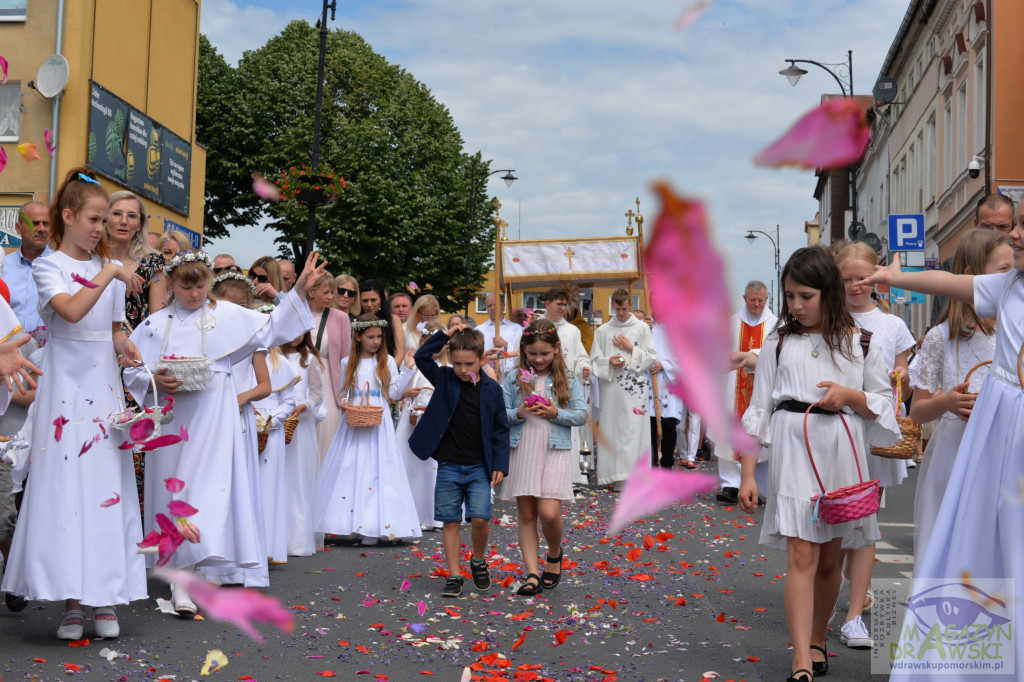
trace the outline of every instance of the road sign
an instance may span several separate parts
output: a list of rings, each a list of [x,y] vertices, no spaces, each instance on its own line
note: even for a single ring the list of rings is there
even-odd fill
[[[926,299],[924,294],[916,292],[907,291],[890,286],[890,301],[897,303],[912,304],[924,304]],[[924,268],[916,267],[901,267],[901,272],[921,272]]]
[[[923,251],[925,247],[925,226],[923,214],[890,214],[889,219],[889,250],[894,251]]]
[[[192,248],[198,251],[202,246],[202,236],[198,233],[184,226],[174,222],[168,219],[164,219],[164,231],[177,231],[182,233],[188,237]]]

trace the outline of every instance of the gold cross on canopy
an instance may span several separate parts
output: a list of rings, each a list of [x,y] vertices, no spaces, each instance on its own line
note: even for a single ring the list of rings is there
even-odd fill
[[[567,247],[563,255],[568,256],[569,265],[569,269],[572,269],[572,258],[577,254],[571,247]]]

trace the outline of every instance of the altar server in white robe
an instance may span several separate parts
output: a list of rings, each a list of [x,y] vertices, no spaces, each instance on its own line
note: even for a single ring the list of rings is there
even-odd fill
[[[500,301],[502,316],[500,327],[496,330],[494,322],[497,312],[494,293],[486,295],[486,307],[489,317],[484,323],[477,325],[476,330],[483,334],[485,345],[485,353],[484,360],[488,363],[494,361],[499,374],[514,370],[518,364],[518,352],[522,331],[522,327],[504,317],[505,307],[504,296]],[[498,356],[503,353],[503,360]]]
[[[598,378],[601,408],[599,430],[608,445],[601,447],[597,459],[598,483],[604,486],[624,481],[639,460],[650,461],[650,421],[648,415],[649,372],[657,359],[652,333],[647,325],[632,314],[629,293],[624,289],[618,289],[611,295],[615,316],[596,330],[590,358],[594,374]]]

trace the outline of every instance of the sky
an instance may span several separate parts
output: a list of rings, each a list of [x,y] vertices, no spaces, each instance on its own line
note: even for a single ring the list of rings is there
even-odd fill
[[[626,210],[636,210],[636,197],[651,229],[660,207],[649,187],[656,180],[667,180],[677,191],[709,201],[715,238],[729,265],[728,280],[738,303],[744,285],[749,279],[774,280],[773,246],[762,236],[751,245],[742,237],[751,229],[772,233],[779,224],[781,260],[806,243],[803,224],[816,216],[813,171],[755,169],[750,157],[838,86],[829,74],[813,65],[795,88],[779,73],[788,58],[845,63],[847,50],[853,50],[854,93],[869,94],[907,8],[908,0],[717,0],[694,26],[675,33],[672,21],[691,0],[646,0],[638,2],[595,0],[338,0],[336,20],[329,27],[355,31],[390,62],[403,66],[448,108],[470,154],[480,150],[493,169],[514,169],[519,180],[509,188],[495,175],[488,190],[502,202],[510,240],[624,235]],[[275,35],[292,19],[319,20],[321,0],[202,0],[201,30],[231,64]],[[276,253],[271,232],[249,227],[236,229],[230,238],[213,241],[211,252],[231,252],[245,267],[261,255]]]

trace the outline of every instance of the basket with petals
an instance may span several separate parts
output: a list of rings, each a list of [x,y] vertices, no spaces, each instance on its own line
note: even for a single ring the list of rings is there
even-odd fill
[[[149,374],[151,391],[153,396],[153,404],[151,408],[141,405],[137,408],[127,408],[121,392],[116,391],[120,409],[108,416],[107,423],[113,428],[121,430],[130,431],[131,427],[142,419],[149,418],[153,420],[154,424],[153,437],[159,436],[161,425],[170,423],[174,417],[172,410],[173,404],[173,396],[168,396],[163,399],[169,404],[159,407],[159,397],[154,375],[144,364],[139,366]]]
[[[811,501],[815,503],[815,510],[811,522],[823,521],[829,524],[837,524],[861,519],[877,512],[879,505],[879,480],[864,481],[863,475],[854,440],[845,416],[840,412],[836,415],[842,422],[848,436],[857,467],[859,483],[827,492],[817,469],[811,450],[808,433],[808,417],[813,406],[809,406],[805,412],[803,429],[806,448],[815,477],[822,492],[811,497]]]
[[[360,402],[346,404],[345,417],[348,426],[355,427],[377,426],[381,424],[384,408],[381,406],[370,405],[369,400],[370,394],[368,382],[365,382]]]
[[[916,444],[921,435],[921,426],[908,417],[902,416],[902,394],[900,373],[896,372],[895,379],[894,394],[896,402],[896,416],[901,432],[901,439],[890,447],[871,446],[870,451],[872,455],[892,459],[912,459],[916,454]]]
[[[284,420],[283,425],[286,444],[290,444],[294,435],[296,429],[299,423],[299,416],[289,416]]]

